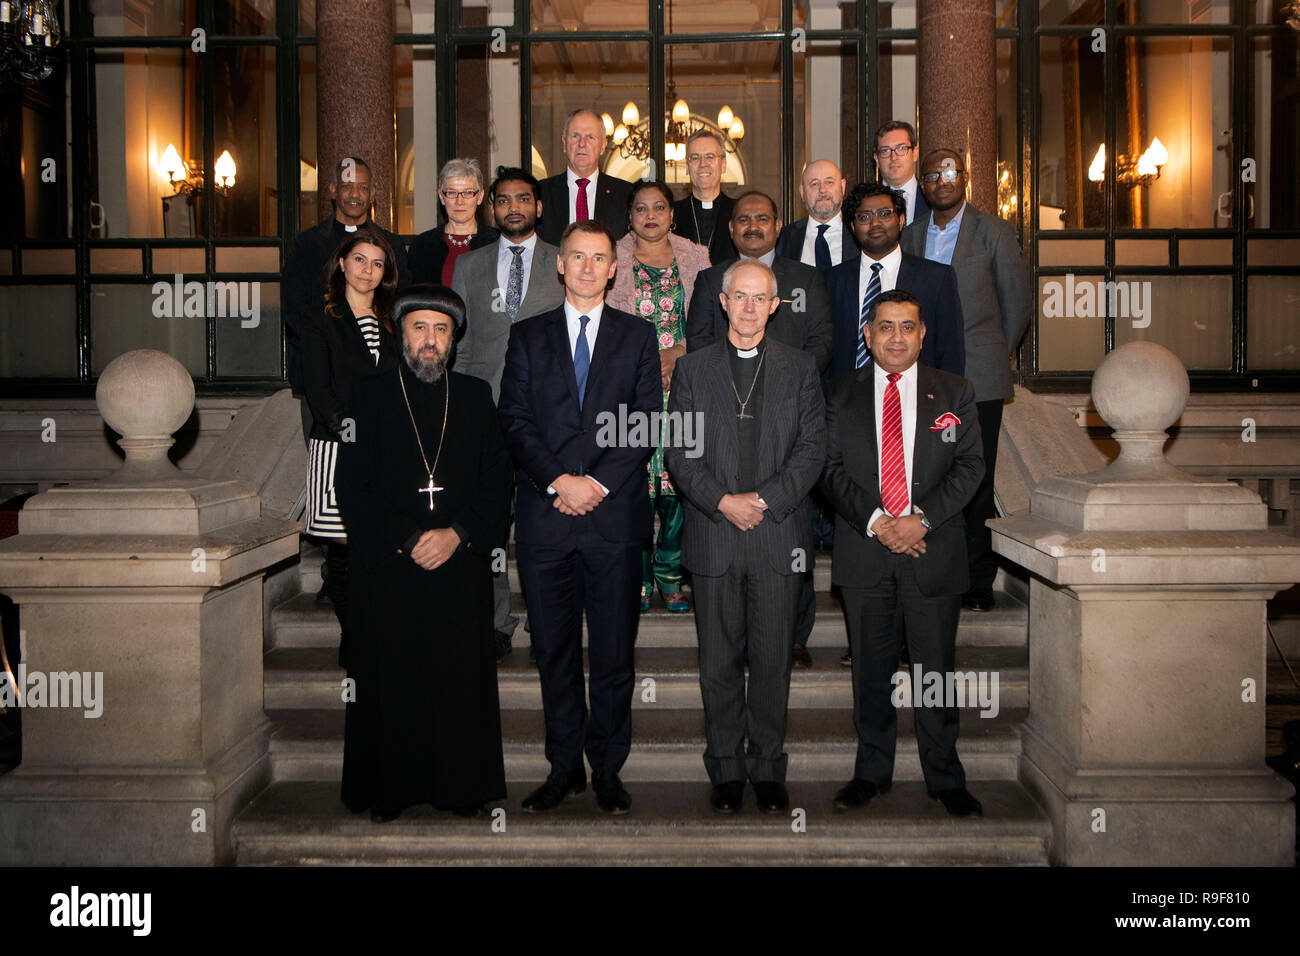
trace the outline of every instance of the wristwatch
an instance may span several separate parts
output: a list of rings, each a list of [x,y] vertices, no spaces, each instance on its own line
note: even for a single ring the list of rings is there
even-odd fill
[[[913,514],[919,517],[924,528],[928,530],[932,530],[932,525],[921,509],[913,507]]]

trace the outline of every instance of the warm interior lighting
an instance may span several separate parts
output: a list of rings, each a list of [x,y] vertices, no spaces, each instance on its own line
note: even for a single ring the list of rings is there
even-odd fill
[[[738,142],[743,139],[745,132],[743,121],[737,116],[728,128],[729,135],[732,140]]]
[[[634,102],[630,101],[624,106],[622,117],[623,124],[628,127],[635,127],[640,121],[640,117],[638,109]]]
[[[318,188],[318,175],[317,168],[304,160],[300,159],[300,190],[303,192],[316,192]]]
[[[1168,163],[1168,152],[1157,136],[1153,140],[1139,162],[1139,171],[1142,172],[1143,163],[1147,163],[1154,168],[1154,174],[1158,174],[1159,168]]]
[[[684,99],[678,98],[673,106],[671,115],[674,122],[685,124],[690,120],[690,111],[688,106]]]
[[[1101,182],[1104,178],[1106,160],[1105,147],[1103,142],[1099,147],[1088,169],[1088,177],[1090,181],[1097,182]]]
[[[236,165],[231,154],[227,148],[217,159],[215,165],[216,184],[221,188],[228,189],[235,185],[236,171]]]
[[[627,139],[629,135],[629,130],[625,124],[619,124],[613,132],[613,141],[616,146],[621,146]]]
[[[168,180],[172,182],[182,182],[186,180],[187,174],[185,166],[173,144],[169,143],[159,163],[160,167],[167,176]]]
[[[611,136],[614,131],[614,124],[611,116],[607,113],[602,113],[601,116],[602,123],[607,137]]]
[[[724,105],[718,113],[718,124],[719,128],[725,131],[730,129],[733,124],[735,117],[733,112],[729,105]]]

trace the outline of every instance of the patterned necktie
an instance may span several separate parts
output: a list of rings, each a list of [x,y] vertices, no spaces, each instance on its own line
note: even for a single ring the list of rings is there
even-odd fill
[[[902,429],[901,402],[897,382],[902,373],[887,373],[888,384],[883,397],[882,420],[882,440],[880,481],[882,506],[891,516],[896,517],[906,514],[909,507],[909,499],[906,476]]]
[[[856,367],[861,368],[868,362],[869,354],[862,328],[866,323],[871,306],[882,291],[880,276],[882,264],[876,261],[872,266],[872,275],[865,294],[860,315],[859,332],[857,346]]]
[[[817,268],[824,271],[829,269],[833,266],[829,246],[824,233],[830,228],[828,223],[818,224],[818,233],[814,243],[815,263]]]
[[[586,220],[590,218],[588,201],[587,196],[587,187],[590,182],[589,178],[581,178],[576,180],[577,191],[575,211],[576,209],[575,221],[579,221]]]
[[[590,352],[586,332],[588,324],[590,320],[589,316],[584,315],[580,317],[581,325],[573,358],[575,377],[577,385],[579,409],[581,410],[585,394],[585,388],[590,367]]]
[[[513,245],[508,247],[514,258],[510,268],[505,302],[507,311],[512,323],[516,320],[522,302],[523,284],[522,254],[525,246],[519,245]]]

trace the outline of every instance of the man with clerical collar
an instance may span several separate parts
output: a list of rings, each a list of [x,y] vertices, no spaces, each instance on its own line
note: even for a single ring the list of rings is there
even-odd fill
[[[392,312],[403,356],[395,372],[362,380],[351,395],[356,440],[340,443],[335,490],[349,531],[353,626],[348,675],[355,681],[355,693],[347,701],[342,799],[353,812],[369,811],[376,822],[391,820],[413,804],[426,803],[469,817],[506,796],[494,642],[491,562],[495,550],[505,546],[511,477],[509,461],[487,383],[446,368],[454,353],[453,334],[464,325],[464,307],[457,295],[445,287],[416,284],[397,297]]]
[[[847,183],[839,167],[829,160],[815,160],[806,166],[801,177],[799,192],[809,215],[783,228],[776,244],[777,254],[814,266],[825,273],[833,267],[853,258],[858,249],[853,233],[845,227],[840,214]]]
[[[701,127],[686,140],[686,166],[691,185],[690,195],[674,204],[673,231],[707,248],[711,262],[715,264],[728,261],[738,255],[729,228],[734,201],[721,190],[721,181],[727,165],[726,149],[721,137],[713,130]]]
[[[820,474],[825,454],[824,404],[814,357],[766,335],[767,325],[778,306],[778,279],[768,265],[744,258],[726,268],[719,297],[729,327],[723,338],[678,360],[670,390],[669,415],[696,416],[704,431],[697,458],[682,446],[666,448],[667,466],[686,503],[682,561],[692,573],[707,740],[704,760],[713,788],[710,805],[720,814],[739,811],[746,779],[753,784],[758,809],[775,814],[789,809],[784,742],[796,614],[804,572],[811,564],[813,549],[809,492]]]
[[[917,298],[898,288],[874,299],[863,331],[873,362],[833,381],[826,394],[827,456],[820,486],[837,513],[831,581],[842,589],[852,654],[855,723],[859,742],[853,779],[834,796],[838,809],[858,808],[891,788],[897,735],[896,673],[904,637],[914,673],[940,675],[950,689],[961,598],[969,583],[963,511],[985,474],[974,386],[967,379],[918,363],[927,327]],[[920,680],[909,687],[926,790],[954,816],[983,815],[980,803],[966,790],[964,771],[956,750],[959,714],[954,699],[922,700]],[[901,607],[905,628],[896,626],[896,614]]]

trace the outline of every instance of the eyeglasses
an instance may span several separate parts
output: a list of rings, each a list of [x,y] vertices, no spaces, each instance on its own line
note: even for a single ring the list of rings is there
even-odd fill
[[[893,217],[896,213],[893,206],[879,208],[874,210],[860,210],[854,214],[853,218],[856,223],[864,225],[870,224],[873,218],[882,221],[886,221]]]
[[[900,157],[916,148],[915,146],[906,144],[900,144],[892,147],[884,146],[877,149],[876,154],[881,160],[888,160],[893,154]]]
[[[767,294],[758,294],[750,295],[740,292],[730,294],[729,298],[742,308],[748,303],[752,303],[756,307],[761,307],[766,305],[770,301],[772,297]]]
[[[687,156],[687,164],[697,164],[701,162],[707,162],[711,163],[715,162],[719,159],[719,155],[715,153],[706,153],[704,154],[692,153]]]
[[[923,182],[932,184],[937,182],[941,179],[947,183],[955,183],[963,171],[949,168],[944,170],[925,173],[921,178]]]
[[[440,192],[443,198],[449,200],[459,200],[472,199],[479,195],[481,190],[476,188],[471,190],[444,190]]]

